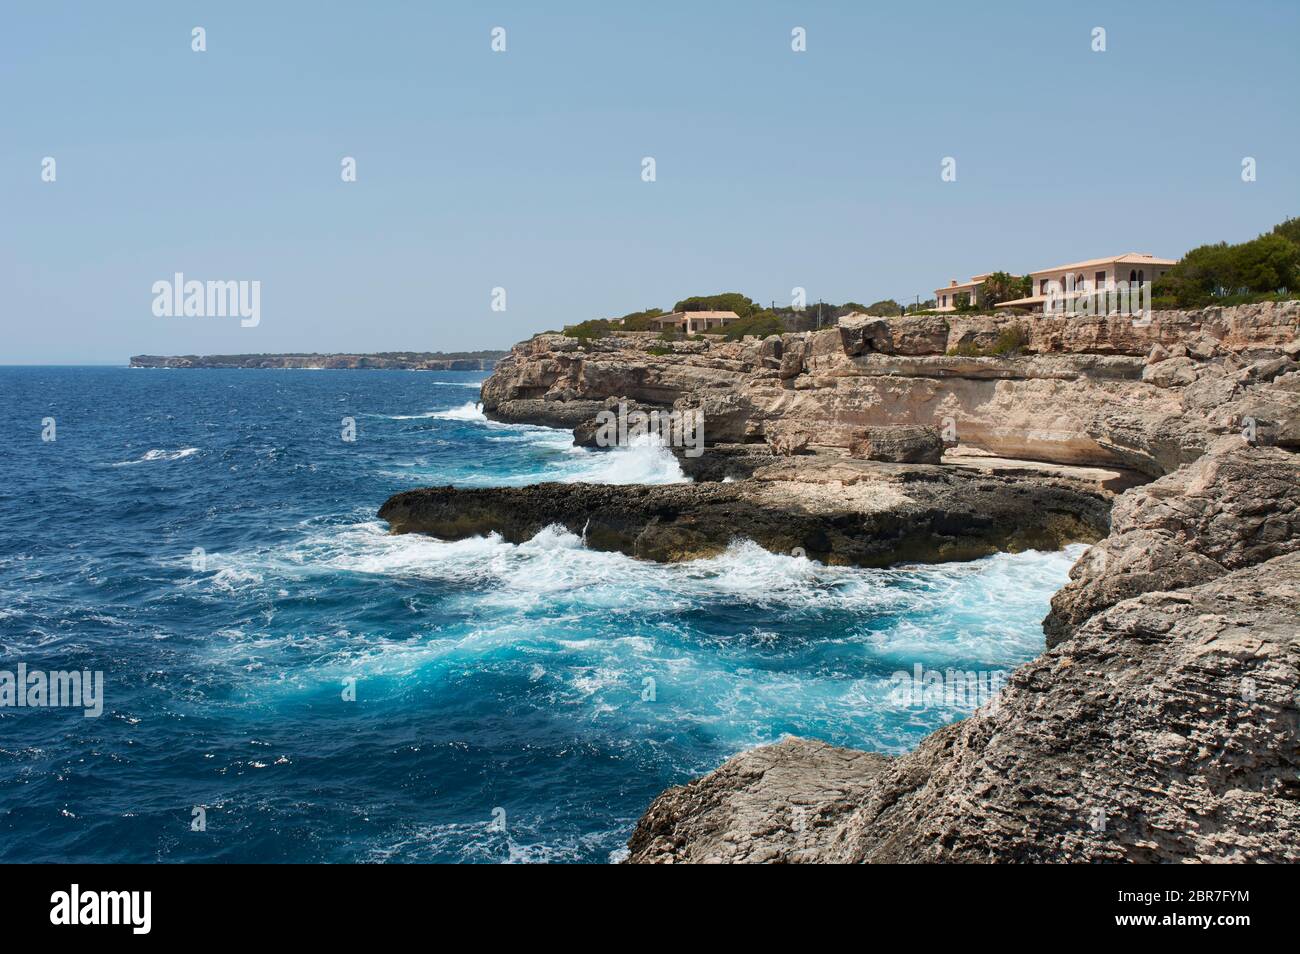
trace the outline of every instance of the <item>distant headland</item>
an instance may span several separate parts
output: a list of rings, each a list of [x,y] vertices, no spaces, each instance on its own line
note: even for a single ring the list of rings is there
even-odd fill
[[[380,369],[458,371],[490,371],[507,352],[495,350],[462,352],[388,352],[368,354],[336,353],[306,353],[166,356],[136,355],[130,358],[130,368],[241,368],[264,369]]]

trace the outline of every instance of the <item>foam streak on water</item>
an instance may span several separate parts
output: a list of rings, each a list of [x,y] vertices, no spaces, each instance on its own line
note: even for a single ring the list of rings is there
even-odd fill
[[[94,721],[60,710],[0,711],[0,857],[5,860],[604,861],[617,856],[637,816],[660,790],[713,768],[734,752],[793,733],[891,753],[909,750],[929,731],[969,713],[969,706],[904,707],[891,692],[891,676],[914,667],[1000,672],[1042,651],[1040,620],[1081,548],[927,567],[859,571],[767,552],[740,537],[718,557],[666,566],[587,549],[579,537],[555,527],[518,546],[493,535],[452,542],[390,533],[373,514],[390,493],[426,484],[489,486],[539,481],[670,482],[684,479],[671,453],[650,441],[609,452],[573,448],[569,432],[488,421],[464,389],[483,376],[446,374],[447,384],[395,371],[286,376],[253,371],[188,370],[168,375],[128,375],[124,369],[0,369],[0,414],[14,431],[52,411],[60,419],[57,443],[21,442],[0,463],[0,644],[6,661],[106,672],[105,716]],[[191,806],[208,805],[208,836],[189,837]],[[357,420],[357,441],[340,440],[340,419]],[[495,808],[505,811],[505,832],[490,828]]]

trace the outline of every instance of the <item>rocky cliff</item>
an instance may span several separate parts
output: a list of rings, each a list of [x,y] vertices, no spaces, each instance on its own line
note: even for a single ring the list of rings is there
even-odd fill
[[[1155,314],[1146,325],[1124,318],[961,318],[928,316],[900,319],[856,319],[833,329],[739,342],[705,340],[664,343],[652,335],[622,334],[587,341],[546,334],[516,346],[483,387],[484,412],[499,419],[573,427],[592,417],[607,399],[621,398],[652,406],[703,410],[706,440],[715,443],[771,442],[792,431],[804,431],[808,447],[848,449],[864,427],[924,423],[938,428],[948,442],[978,448],[1001,457],[1131,469],[1155,478],[1197,458],[1214,437],[1248,429],[1259,443],[1300,447],[1300,301]],[[1024,330],[1024,347],[1011,357],[993,354],[1008,327]]]
[[[660,560],[713,553],[729,533],[750,534],[774,551],[799,547],[822,560],[873,565],[901,559],[952,559],[1035,540],[1102,539],[1079,560],[1044,624],[1049,649],[1014,673],[992,704],[932,735],[908,756],[887,757],[796,738],[741,754],[708,775],[659,796],[629,841],[629,862],[1298,861],[1300,851],[1300,302],[1157,314],[1144,324],[1121,318],[854,318],[831,330],[730,343],[714,339],[666,343],[648,335],[623,334],[587,341],[546,334],[516,347],[482,388],[485,411],[500,419],[573,427],[586,436],[596,413],[617,402],[703,412],[708,451],[682,463],[699,482],[691,487],[417,491],[392,498],[381,512],[396,529],[462,535],[492,529],[521,538],[553,519],[588,535],[589,545]],[[939,464],[860,461],[883,447],[894,460],[933,461],[936,431],[946,449]]]
[[[1064,862],[1300,861],[1300,563],[1293,521],[1300,479],[1297,457],[1230,439],[1217,443],[1196,477],[1146,493],[1177,526],[1170,535],[1190,531],[1205,514],[1205,502],[1236,494],[1235,510],[1261,516],[1283,507],[1282,524],[1249,528],[1224,565],[1196,562],[1197,572],[1153,578],[1150,589],[1125,598],[1129,564],[1119,559],[1092,562],[1087,579],[1099,596],[1086,602],[1070,600],[1071,625],[1042,656],[1016,670],[996,699],[971,717],[935,732],[909,755],[885,759],[796,738],[735,757],[714,773],[661,795],[640,821],[630,841],[630,862],[770,861],[805,862]],[[1256,465],[1268,468],[1285,482],[1252,489],[1235,478]],[[1225,533],[1232,518],[1222,517],[1215,534]]]

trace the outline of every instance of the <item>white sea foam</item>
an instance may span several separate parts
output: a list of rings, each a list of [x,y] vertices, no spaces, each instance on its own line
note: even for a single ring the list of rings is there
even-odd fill
[[[490,423],[482,411],[482,405],[475,402],[466,402],[465,404],[449,409],[437,409],[409,414],[379,415],[374,416],[397,421],[431,419]]]
[[[454,600],[468,606],[523,610],[536,608],[544,596],[557,612],[595,610],[634,614],[669,612],[720,601],[739,601],[751,607],[791,611],[847,610],[867,614],[900,613],[896,626],[860,637],[881,650],[916,650],[971,649],[959,645],[968,629],[976,640],[1022,619],[1026,604],[1041,599],[1038,591],[1056,585],[1084,548],[1079,544],[1057,553],[1000,554],[973,562],[881,570],[826,566],[804,558],[768,552],[751,541],[738,540],[716,557],[674,564],[659,564],[586,548],[579,536],[553,525],[522,544],[510,544],[496,534],[451,541],[415,534],[391,535],[379,520],[340,528],[315,528],[299,545],[278,551],[230,555],[216,585],[244,585],[263,573],[295,575],[354,573],[439,581],[473,588]],[[950,634],[937,644],[932,633],[946,626]]]
[[[687,480],[678,461],[658,435],[644,434],[635,438],[625,447],[617,447],[606,450],[590,451],[584,449],[570,471],[559,479],[563,482],[580,482],[614,484],[662,484],[683,482]]]
[[[669,734],[691,724],[736,748],[772,741],[772,726],[871,727],[855,743],[885,751],[904,751],[941,720],[962,714],[899,711],[887,674],[921,662],[930,667],[987,660],[980,668],[1003,669],[1042,650],[1041,618],[1046,595],[1061,584],[1082,545],[1057,553],[1003,554],[968,563],[877,569],[825,566],[801,557],[772,553],[741,539],[715,558],[661,565],[586,548],[579,535],[551,526],[518,546],[494,534],[450,542],[416,534],[390,535],[383,523],[369,520],[342,527],[310,525],[297,545],[232,553],[211,586],[214,597],[227,598],[229,586],[251,605],[275,606],[278,592],[335,594],[341,586],[383,592],[366,577],[405,582],[412,624],[293,635],[276,633],[263,612],[237,634],[204,645],[214,664],[256,682],[256,693],[313,691],[323,683],[347,676],[416,680],[426,672],[468,680],[486,667],[516,669],[538,688],[534,703],[586,727],[650,721]],[[641,698],[649,676],[657,683],[658,701],[648,706]]]
[[[493,433],[484,437],[487,442],[524,444],[546,451],[550,456],[536,473],[515,473],[508,480],[489,474],[463,476],[460,483],[490,485],[505,483],[516,484],[549,480],[613,484],[662,484],[688,481],[676,459],[657,434],[644,434],[633,439],[628,446],[601,450],[574,447],[570,430],[535,425],[498,422],[486,418],[481,403],[467,402],[455,408],[402,415],[387,415],[390,420],[434,419],[476,424]],[[425,479],[425,474],[400,475],[407,480]]]
[[[475,402],[468,402],[456,408],[432,413],[430,416],[438,419],[468,421],[488,422],[483,410],[483,404]]]
[[[128,466],[141,463],[163,461],[173,461],[188,457],[199,452],[199,448],[191,447],[175,450],[153,449],[146,452],[142,457],[129,461],[117,462],[112,466]]]
[[[556,837],[552,830],[554,820],[532,818],[515,813],[510,814],[508,832],[496,831],[485,821],[450,823],[416,822],[398,833],[377,838],[365,850],[365,861],[384,862],[394,859],[409,861],[438,860],[453,854],[468,862],[497,862],[509,864],[526,864],[575,862],[588,857],[593,849],[617,839],[625,839],[632,823],[630,818],[622,825],[608,830]]]

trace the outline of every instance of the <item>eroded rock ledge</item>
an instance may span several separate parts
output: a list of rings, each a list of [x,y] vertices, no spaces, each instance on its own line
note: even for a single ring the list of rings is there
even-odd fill
[[[496,532],[510,542],[523,543],[548,526],[557,524],[580,536],[590,548],[668,563],[714,556],[742,537],[776,553],[800,552],[812,559],[836,565],[883,566],[899,562],[941,562],[972,559],[1002,551],[1059,548],[1069,542],[1100,540],[1108,525],[1110,495],[1081,481],[1064,477],[1000,476],[954,467],[800,458],[771,460],[746,479],[723,483],[622,486],[550,483],[516,488],[461,489],[445,487],[407,491],[390,498],[378,512],[394,532],[420,532],[451,540]]]

